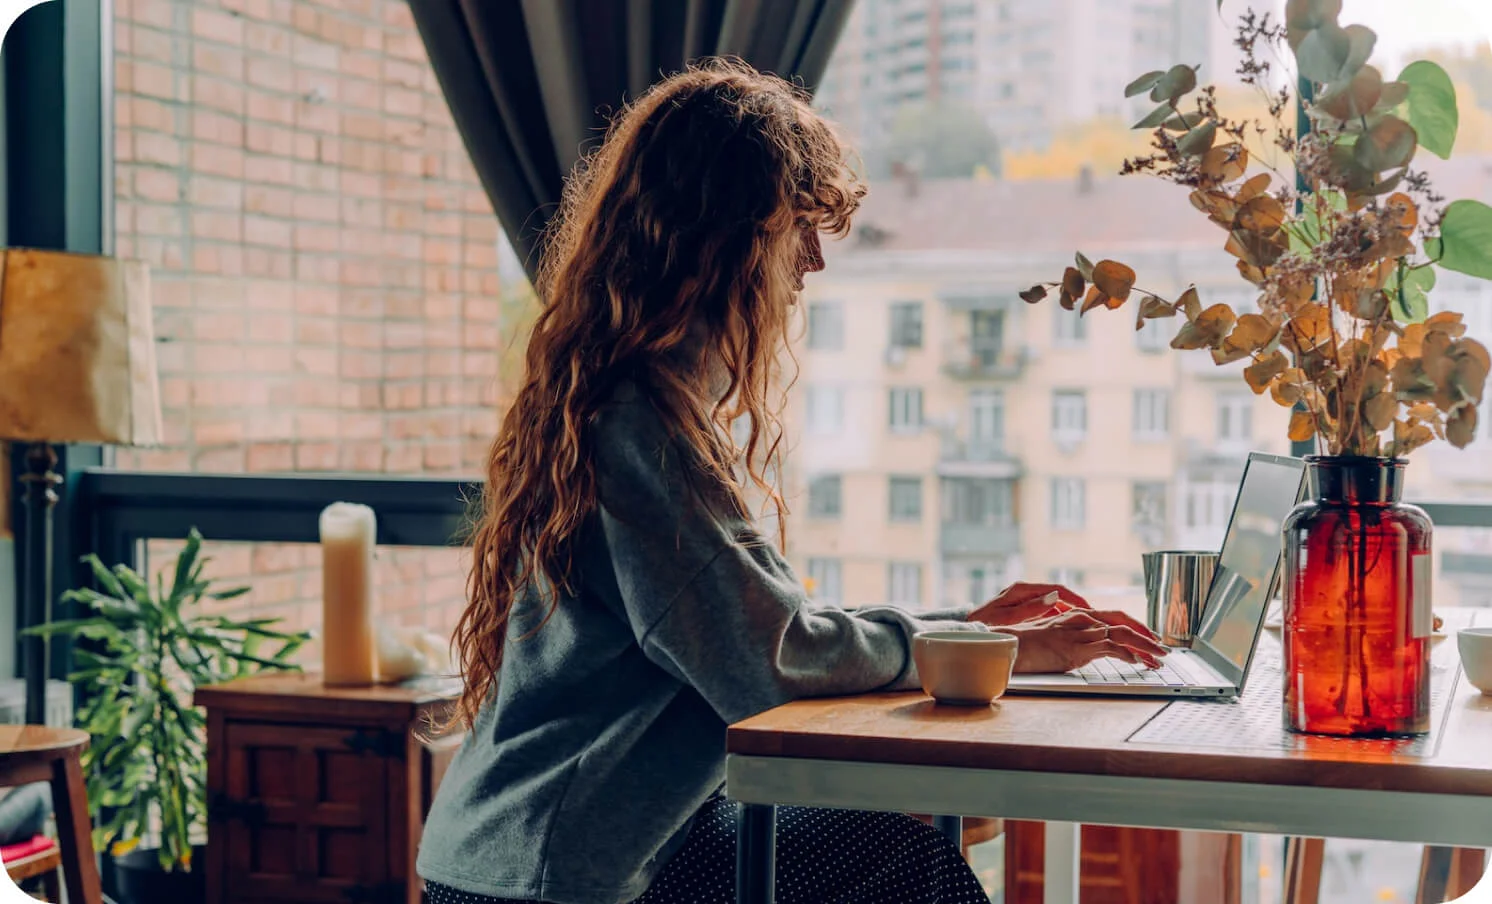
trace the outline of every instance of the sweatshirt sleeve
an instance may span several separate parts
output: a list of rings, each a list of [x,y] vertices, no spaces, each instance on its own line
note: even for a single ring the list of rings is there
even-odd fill
[[[611,410],[598,426],[599,523],[616,579],[616,590],[627,620],[648,658],[701,694],[724,720],[731,723],[794,699],[917,687],[918,679],[910,653],[912,634],[925,630],[988,630],[963,618],[923,619],[891,606],[848,610],[814,603],[778,552],[740,519],[721,516],[686,480],[687,456],[664,436],[654,414],[637,402]]]

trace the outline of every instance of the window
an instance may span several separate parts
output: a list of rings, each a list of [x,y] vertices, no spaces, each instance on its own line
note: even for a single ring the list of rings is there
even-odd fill
[[[1223,392],[1217,396],[1217,436],[1220,446],[1236,446],[1246,444],[1252,439],[1252,416],[1255,398],[1251,393]]]
[[[969,605],[980,606],[997,596],[1006,586],[1004,578],[1005,569],[996,563],[983,563],[966,568],[967,582],[967,591],[964,598]]]
[[[975,363],[982,368],[994,367],[999,363],[1004,339],[1004,325],[1005,315],[1003,311],[989,311],[977,310],[970,313],[970,351]]]
[[[887,602],[899,605],[919,605],[921,601],[922,567],[920,563],[908,562],[891,562],[888,566],[887,582],[888,586]]]
[[[966,526],[1011,526],[1014,522],[1012,481],[1003,479],[975,478],[945,478],[943,482],[943,521],[948,524]]]
[[[1131,526],[1147,545],[1158,546],[1164,543],[1167,518],[1167,483],[1160,481],[1135,481],[1132,486],[1132,499]]]
[[[822,475],[812,478],[809,483],[808,515],[813,518],[839,518],[842,513],[842,476],[837,475]]]
[[[1169,435],[1169,419],[1170,391],[1163,389],[1137,389],[1134,393],[1132,426],[1134,439],[1141,442],[1163,440]]]
[[[922,519],[922,478],[918,476],[891,476],[889,482],[889,520],[896,522],[916,522]]]
[[[1004,440],[1004,394],[999,390],[978,389],[970,391],[969,402],[969,443],[974,457],[1003,452]]]
[[[810,302],[808,309],[808,346],[809,350],[838,351],[844,349],[844,320],[843,303],[836,301]]]
[[[838,604],[842,602],[842,567],[840,559],[815,557],[808,560],[808,579],[805,583],[807,591],[812,599],[823,603]]]
[[[1059,305],[1051,305],[1054,312],[1054,336],[1055,344],[1068,346],[1079,345],[1085,342],[1087,337],[1087,323],[1080,315],[1077,310],[1069,311],[1064,309]]]
[[[895,433],[910,433],[919,431],[923,423],[922,403],[923,399],[923,390],[919,387],[896,387],[889,390],[889,427]]]
[[[922,347],[923,315],[923,307],[920,301],[894,302],[890,308],[890,346],[900,348],[918,348]]]
[[[1174,322],[1167,319],[1152,319],[1145,321],[1141,329],[1135,332],[1135,340],[1137,348],[1142,352],[1153,353],[1163,352],[1167,350],[1174,335]]]
[[[1185,482],[1181,490],[1182,499],[1180,533],[1177,542],[1186,548],[1203,549],[1220,549],[1239,486],[1238,479],[1219,478]]]
[[[805,393],[805,419],[808,433],[822,436],[839,434],[843,430],[844,408],[844,391],[841,387],[819,386],[807,386]]]
[[[1087,421],[1086,396],[1083,391],[1059,390],[1053,394],[1052,423],[1053,438],[1057,443],[1065,445],[1080,442],[1086,434]]]
[[[1081,530],[1085,525],[1085,482],[1083,478],[1057,477],[1051,479],[1051,527],[1057,530]]]

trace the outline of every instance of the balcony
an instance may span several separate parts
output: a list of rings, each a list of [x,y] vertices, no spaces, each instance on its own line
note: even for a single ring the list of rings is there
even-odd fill
[[[944,436],[937,471],[940,476],[1013,479],[1020,476],[1022,469],[1021,460],[1009,450],[1004,440],[971,440],[958,437]]]
[[[946,375],[956,379],[989,380],[1010,380],[1019,378],[1027,366],[1034,358],[1034,351],[1027,346],[1011,347],[985,343],[967,338],[955,340],[945,345],[942,370]]]
[[[1018,526],[1012,523],[1000,524],[972,524],[945,522],[941,524],[939,542],[941,554],[945,556],[994,556],[1013,555],[1020,550],[1020,531]]]

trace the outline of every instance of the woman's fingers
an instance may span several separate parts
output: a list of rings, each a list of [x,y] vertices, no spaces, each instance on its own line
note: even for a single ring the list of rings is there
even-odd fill
[[[1158,641],[1158,636],[1142,623],[1125,613],[1117,610],[1110,610],[1100,611],[1094,610],[1092,615],[1101,621],[1114,626],[1123,626],[1142,636]]]
[[[1106,657],[1115,658],[1128,663],[1150,667],[1154,667],[1157,663],[1133,649],[1111,639],[1107,639],[1088,644],[1082,648],[1086,658],[1083,664],[1097,659]]]
[[[1119,625],[1110,627],[1109,639],[1157,660],[1167,654],[1168,650],[1165,646],[1126,626]]]

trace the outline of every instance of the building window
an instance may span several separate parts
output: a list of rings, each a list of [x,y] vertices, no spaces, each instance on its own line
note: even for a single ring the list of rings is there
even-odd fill
[[[1174,335],[1174,322],[1168,319],[1152,319],[1145,321],[1141,329],[1135,332],[1136,346],[1140,351],[1150,353],[1158,353],[1167,349]]]
[[[977,366],[987,369],[998,365],[1002,351],[1005,314],[1001,311],[976,310],[970,313],[970,348],[971,356]]]
[[[1086,576],[1082,570],[1068,567],[1059,567],[1050,570],[1050,582],[1073,589],[1082,589],[1086,583]]]
[[[923,391],[918,387],[898,387],[889,390],[889,427],[893,432],[908,433],[920,431],[923,423],[923,413],[922,409]]]
[[[1133,436],[1136,441],[1145,442],[1163,440],[1169,435],[1169,414],[1170,392],[1164,389],[1138,389],[1134,391],[1133,412]]]
[[[921,601],[922,567],[920,563],[908,562],[891,562],[888,566],[888,602],[900,605],[920,605]]]
[[[1224,392],[1219,394],[1217,400],[1217,436],[1220,444],[1234,446],[1250,442],[1252,435],[1252,416],[1255,398],[1251,393]]]
[[[1181,524],[1183,536],[1177,538],[1189,548],[1208,549],[1220,548],[1239,487],[1237,481],[1209,480],[1185,483],[1182,493]]]
[[[891,476],[889,482],[889,519],[894,522],[916,522],[922,519],[922,478],[917,476]]]
[[[809,480],[809,492],[808,513],[811,518],[839,518],[842,513],[842,477],[838,475],[820,475]]]
[[[980,389],[971,391],[969,398],[970,419],[969,438],[971,457],[978,458],[1004,453],[1004,396],[1001,390]]]
[[[842,387],[820,386],[806,386],[805,397],[805,416],[807,432],[814,435],[836,435],[842,431],[844,418],[844,391]]]
[[[943,521],[948,524],[966,526],[1010,526],[1014,524],[1013,496],[1012,481],[1003,479],[977,478],[948,478],[943,481]]]
[[[1132,507],[1131,524],[1132,528],[1145,544],[1151,546],[1158,546],[1164,543],[1167,518],[1167,483],[1160,481],[1135,481],[1132,486]]]
[[[1085,524],[1085,479],[1060,477],[1051,479],[1051,523],[1054,530],[1081,530]]]
[[[1053,438],[1057,443],[1065,445],[1072,444],[1082,441],[1086,433],[1086,396],[1084,391],[1060,390],[1053,394],[1052,423]]]
[[[921,301],[893,302],[890,307],[890,346],[898,348],[921,348],[923,343],[923,306]]]
[[[810,350],[835,351],[844,349],[844,322],[843,303],[836,301],[811,302],[808,307],[808,346]]]
[[[838,558],[809,558],[808,563],[808,577],[806,588],[811,598],[822,603],[837,604],[842,603],[842,564]]]
[[[1054,305],[1053,309],[1055,318],[1054,333],[1055,344],[1069,346],[1085,343],[1087,336],[1086,321],[1081,317],[1077,310],[1068,311],[1059,305]]]
[[[967,593],[965,598],[968,604],[974,606],[981,606],[993,599],[1005,588],[1004,569],[998,563],[986,563],[967,567]]]

